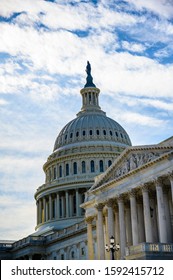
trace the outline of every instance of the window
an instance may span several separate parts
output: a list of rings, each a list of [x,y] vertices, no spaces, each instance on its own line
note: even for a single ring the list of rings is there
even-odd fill
[[[86,131],[84,129],[82,134],[83,134],[84,137],[86,135]]]
[[[115,132],[115,133],[118,138],[118,132]]]
[[[82,161],[82,173],[86,173],[86,165],[85,161]]]
[[[106,135],[106,130],[103,130],[103,134]]]
[[[77,163],[75,161],[73,164],[73,173],[76,174],[77,174]]]
[[[111,130],[110,133],[111,137],[113,135]]]
[[[64,260],[64,254],[61,254],[61,260]]]
[[[100,170],[100,172],[103,172],[104,170],[103,164],[103,160],[100,160],[99,164]]]
[[[96,130],[97,135],[99,135],[99,130]]]
[[[111,166],[112,162],[110,159],[108,162],[108,167]]]
[[[69,164],[67,162],[66,167],[66,176],[70,175],[69,174]]]
[[[70,136],[71,139],[73,137],[73,133],[71,133]]]
[[[77,130],[76,135],[77,138],[79,136],[79,132]]]
[[[93,159],[90,163],[91,171],[92,173],[95,172],[95,165]]]
[[[90,129],[89,134],[92,135],[92,130],[91,131]]]
[[[81,255],[84,256],[85,256],[85,248],[83,246],[81,249]]]
[[[56,178],[56,167],[54,167],[54,168],[53,171],[54,169],[53,175],[54,173],[54,181]]]
[[[56,199],[52,200],[52,218],[55,219],[55,200]]]
[[[60,164],[59,169],[59,177],[62,177],[62,166]]]

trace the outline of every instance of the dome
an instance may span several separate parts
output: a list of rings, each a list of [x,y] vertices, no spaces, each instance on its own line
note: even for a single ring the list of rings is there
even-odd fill
[[[105,115],[104,112],[96,112],[92,113],[90,112],[81,115],[71,121],[67,124],[65,126],[61,131],[58,136],[55,143],[54,151],[63,146],[79,142],[94,141],[111,141],[119,143],[121,145],[125,144],[126,145],[131,145],[131,142],[127,133],[120,124]]]
[[[57,150],[68,145],[82,144],[87,142],[88,144],[94,142],[102,141],[102,143],[106,142],[110,142],[114,146],[120,146],[124,148],[132,144],[127,133],[119,123],[108,117],[107,117],[105,112],[100,109],[99,102],[99,95],[100,91],[93,82],[93,79],[91,75],[91,67],[89,61],[86,68],[87,75],[86,82],[84,87],[80,92],[82,96],[82,107],[76,118],[69,122],[61,131],[56,139],[54,147],[54,151],[58,151]]]

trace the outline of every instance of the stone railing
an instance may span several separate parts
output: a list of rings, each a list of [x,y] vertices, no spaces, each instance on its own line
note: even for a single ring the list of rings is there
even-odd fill
[[[144,252],[151,252],[149,253],[156,252],[161,253],[166,253],[170,252],[173,253],[173,243],[141,243],[141,244],[134,246],[126,247],[126,256],[137,254]]]

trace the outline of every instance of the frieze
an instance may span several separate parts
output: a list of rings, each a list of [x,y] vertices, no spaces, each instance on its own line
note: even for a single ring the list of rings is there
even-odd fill
[[[119,167],[114,171],[109,179],[109,181],[113,179],[115,179],[124,175],[133,170],[134,170],[139,167],[152,161],[160,156],[160,154],[155,152],[151,152],[147,153],[134,153],[130,155],[130,157],[123,162],[120,167]]]

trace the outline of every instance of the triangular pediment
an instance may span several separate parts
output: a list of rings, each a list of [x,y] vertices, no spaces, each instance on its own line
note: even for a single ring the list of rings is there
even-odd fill
[[[173,146],[169,145],[168,146],[158,145],[153,145],[151,146],[139,146],[129,147],[126,149],[124,151],[121,155],[117,157],[111,166],[103,174],[99,176],[95,183],[91,188],[90,190],[96,189],[102,185],[107,183],[107,182],[122,178],[127,176],[134,172],[136,172],[140,169],[142,168],[146,168],[150,165],[154,164],[156,161],[160,160],[165,156],[172,152],[173,152]]]

